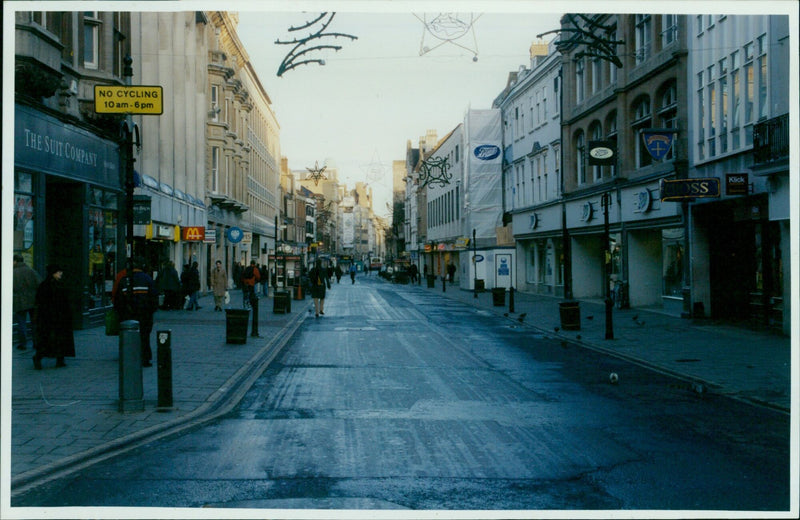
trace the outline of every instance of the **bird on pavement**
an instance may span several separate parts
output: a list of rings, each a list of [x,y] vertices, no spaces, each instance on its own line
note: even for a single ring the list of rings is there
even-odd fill
[[[517,320],[521,323],[523,322],[527,314],[528,313],[522,313],[518,316]]]
[[[581,340],[582,337],[579,333],[577,336],[576,334],[576,339]]]
[[[556,326],[555,328],[554,326],[554,331],[557,332],[561,329],[560,328]]]
[[[637,314],[632,317],[632,321],[637,321],[638,319],[638,314]]]
[[[588,320],[593,320],[593,315],[589,315],[585,318]]]
[[[508,317],[509,315],[509,313],[503,313],[504,318],[505,317]]]

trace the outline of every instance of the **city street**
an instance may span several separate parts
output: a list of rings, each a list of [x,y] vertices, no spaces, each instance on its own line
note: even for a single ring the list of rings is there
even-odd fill
[[[335,284],[328,293],[323,317],[308,312],[297,330],[233,410],[218,418],[83,469],[12,498],[12,507],[86,506],[285,509],[538,510],[682,510],[785,511],[790,507],[789,415],[717,394],[695,395],[677,378],[543,334],[537,329],[420,286],[392,284],[373,275]],[[620,374],[618,383],[610,382],[610,373]],[[294,312],[306,312],[306,305],[297,305]]]

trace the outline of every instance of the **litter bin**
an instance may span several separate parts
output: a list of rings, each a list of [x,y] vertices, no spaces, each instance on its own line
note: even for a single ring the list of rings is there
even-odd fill
[[[485,281],[482,279],[476,279],[475,282],[475,290],[481,292],[485,291]]]
[[[430,288],[434,288],[435,286],[435,275],[430,274],[428,275],[427,276],[427,287]]]
[[[291,313],[291,300],[289,292],[284,290],[277,290],[274,292],[273,303],[273,313]]]
[[[492,288],[493,306],[505,306],[505,298],[506,288]]]
[[[580,330],[580,316],[579,301],[568,301],[566,302],[560,302],[559,306],[561,326],[562,330]]]
[[[246,309],[226,309],[226,343],[242,344],[246,343],[248,324],[248,322],[250,311]]]

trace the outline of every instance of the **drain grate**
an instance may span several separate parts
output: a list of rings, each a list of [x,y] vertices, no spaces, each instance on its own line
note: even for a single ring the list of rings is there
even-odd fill
[[[680,358],[682,359],[677,359],[674,361],[681,363],[687,363],[698,362],[702,361],[700,359],[688,358]]]

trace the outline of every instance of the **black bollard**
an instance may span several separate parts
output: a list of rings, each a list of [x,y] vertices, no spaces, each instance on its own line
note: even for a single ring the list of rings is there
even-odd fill
[[[509,297],[509,313],[514,313],[515,311],[514,290],[513,286],[512,286],[509,291],[510,292]]]
[[[442,277],[443,285],[443,292],[446,292],[446,276],[444,276]]]
[[[141,342],[139,332],[139,322],[134,320],[127,320],[120,323],[119,350],[119,412],[144,411],[141,351]]]
[[[157,364],[158,396],[157,411],[168,411],[172,409],[173,405],[172,376],[171,347],[171,330],[157,331],[156,337],[157,339]]]
[[[252,310],[252,324],[251,337],[260,337],[258,329],[258,309],[259,301],[257,297],[254,293],[251,293],[250,302]],[[287,302],[286,306],[290,305],[289,293],[287,291],[286,298]]]

